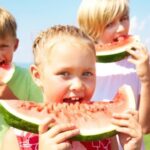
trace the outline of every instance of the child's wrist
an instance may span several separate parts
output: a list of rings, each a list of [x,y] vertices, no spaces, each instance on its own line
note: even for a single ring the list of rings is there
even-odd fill
[[[145,79],[141,81],[141,86],[143,87],[150,88],[150,79]]]
[[[140,78],[141,84],[150,84],[150,72],[149,74]]]

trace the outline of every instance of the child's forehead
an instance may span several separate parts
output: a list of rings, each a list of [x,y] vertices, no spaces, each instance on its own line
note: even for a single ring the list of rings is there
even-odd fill
[[[55,35],[47,34],[47,36],[44,36],[40,42],[37,42],[36,51],[34,51],[36,55],[36,60],[35,58],[37,65],[39,62],[43,62],[44,59],[48,60],[52,58],[52,53],[58,55],[58,56],[60,55],[57,49],[58,49],[65,52],[65,49],[67,49],[71,52],[72,51],[76,51],[76,49],[79,49],[81,51],[83,49],[90,49],[90,50],[95,56],[95,51],[94,44],[89,38],[81,34],[82,35],[77,34],[73,34],[73,35],[70,33],[63,33],[59,34],[55,33]]]
[[[57,47],[61,47],[62,46],[67,48],[69,45],[70,49],[72,46],[72,48],[77,47],[86,47],[84,48],[89,47],[90,47],[94,48],[91,46],[94,46],[94,43],[86,39],[77,37],[73,37],[68,35],[64,35],[66,36],[58,37],[57,36],[51,40],[47,42],[46,46],[48,50],[49,51],[51,51],[49,50]]]
[[[74,51],[76,52],[74,53],[77,53],[79,49],[80,53],[82,51],[87,51],[88,54],[89,52],[89,51],[95,54],[95,48],[94,50],[92,46],[91,48],[91,45],[85,40],[77,38],[73,38],[72,40],[72,38],[68,38],[68,39],[63,40],[65,39],[63,39],[57,42],[53,45],[51,50],[47,50],[50,51],[52,51],[57,53],[58,50],[64,53],[67,51],[69,52]]]
[[[94,49],[87,43],[85,42],[87,41],[77,40],[72,40],[74,41],[66,40],[62,40],[60,41],[54,45],[52,47],[52,44],[50,49],[50,47],[48,48],[47,46],[47,51],[46,58],[47,56],[48,60],[52,60],[53,58],[57,58],[57,60],[59,56],[60,58],[64,56],[67,57],[71,58],[73,56],[78,56],[78,59],[81,55],[82,56],[94,57],[95,59],[95,49]]]
[[[0,40],[3,41],[7,41],[10,40],[8,41],[13,40],[17,38],[12,35],[8,33],[6,34],[1,34],[0,36]]]

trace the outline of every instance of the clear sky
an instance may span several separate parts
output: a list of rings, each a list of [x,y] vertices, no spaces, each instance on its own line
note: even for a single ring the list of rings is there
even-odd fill
[[[18,25],[18,29],[17,31],[20,42],[19,47],[15,53],[14,57],[14,61],[17,62],[21,63],[28,62],[26,63],[32,62],[33,58],[32,53],[32,44],[35,37],[41,30],[46,29],[46,28],[56,24],[66,24],[77,25],[76,16],[77,11],[81,0],[0,0],[0,6],[5,8],[11,12],[15,17]],[[130,4],[131,24],[131,33],[140,35],[141,39],[147,46],[150,50],[150,1],[148,0],[130,0]]]

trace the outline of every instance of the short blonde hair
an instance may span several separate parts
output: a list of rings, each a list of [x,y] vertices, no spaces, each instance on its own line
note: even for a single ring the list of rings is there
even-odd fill
[[[78,45],[82,43],[83,44],[86,46],[88,46],[93,52],[95,56],[95,49],[93,41],[90,39],[88,35],[87,35],[78,28],[74,26],[64,25],[56,25],[52,27],[47,29],[47,30],[40,33],[36,38],[33,44],[34,64],[38,65],[42,62],[41,61],[47,60],[50,58],[46,58],[49,56],[47,55],[56,44],[62,44],[60,43],[63,39],[63,41],[66,41],[70,43]],[[73,39],[78,39],[78,42],[70,41]]]
[[[106,26],[107,25],[112,22],[115,18],[124,14],[128,14],[129,12],[129,1],[127,0],[82,0],[82,1],[79,7],[77,17],[78,23],[81,29],[85,32],[95,40],[99,39],[101,34],[102,34]]]
[[[17,34],[16,35],[17,26],[15,18],[14,18],[10,12],[3,8],[0,8],[0,36],[3,37],[7,35],[10,35],[16,38]]]

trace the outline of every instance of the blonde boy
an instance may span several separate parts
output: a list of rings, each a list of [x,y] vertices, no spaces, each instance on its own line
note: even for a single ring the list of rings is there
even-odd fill
[[[3,99],[13,99],[32,100],[37,101],[37,102],[42,100],[42,94],[40,90],[35,84],[32,80],[31,76],[28,70],[29,69],[22,68],[18,66],[16,66],[13,62],[13,56],[18,46],[19,41],[17,37],[17,32],[16,34],[17,26],[16,21],[15,19],[10,12],[3,8],[0,8],[0,98]],[[7,128],[7,127],[0,114],[0,143],[4,133]],[[4,68],[9,68],[8,70]],[[6,81],[6,77],[7,75],[7,79]]]

